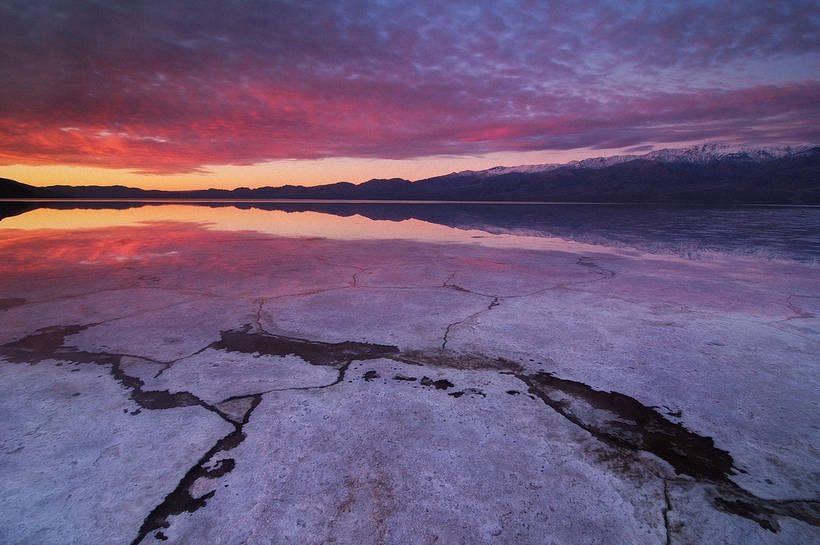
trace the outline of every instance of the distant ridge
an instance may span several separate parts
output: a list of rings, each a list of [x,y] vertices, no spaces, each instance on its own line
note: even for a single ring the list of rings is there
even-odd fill
[[[736,145],[711,143],[682,149],[663,149],[640,155],[621,155],[606,157],[597,157],[563,163],[531,165],[524,165],[509,167],[500,166],[480,171],[466,171],[451,173],[457,175],[481,175],[486,177],[511,173],[530,173],[545,172],[559,168],[588,169],[599,169],[638,159],[668,163],[680,162],[698,164],[706,164],[712,162],[726,160],[746,162],[760,162],[799,154],[812,150],[812,145],[773,146],[753,148]]]
[[[14,180],[6,178],[0,178],[0,198],[41,198],[50,196],[50,191],[44,188],[39,188],[18,182]]]
[[[0,179],[0,198],[57,198],[80,199],[97,198],[120,199],[275,199],[505,201],[678,203],[685,204],[820,204],[820,147],[809,145],[750,148],[717,144],[704,144],[686,149],[664,149],[641,155],[625,155],[555,164],[496,167],[481,171],[463,171],[412,182],[400,178],[372,180],[358,184],[342,182],[314,187],[292,186],[182,191],[143,190],[121,186],[69,186],[59,185],[37,188],[6,179]]]

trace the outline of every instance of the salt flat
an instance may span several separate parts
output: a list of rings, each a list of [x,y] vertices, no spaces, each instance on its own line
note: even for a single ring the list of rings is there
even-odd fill
[[[469,543],[794,544],[820,541],[818,369],[820,358],[820,276],[816,265],[715,256],[694,260],[576,244],[511,246],[489,240],[441,243],[401,240],[341,240],[282,237],[250,230],[230,232],[189,223],[162,223],[91,229],[2,232],[0,274],[0,477],[6,486],[0,501],[0,542],[12,544],[286,543],[427,544]]]

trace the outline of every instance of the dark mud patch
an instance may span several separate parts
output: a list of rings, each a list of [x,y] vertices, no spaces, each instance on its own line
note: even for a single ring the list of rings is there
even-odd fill
[[[558,378],[548,373],[517,376],[529,386],[529,391],[542,399],[545,403],[572,422],[588,431],[597,438],[621,447],[649,452],[668,462],[677,473],[717,482],[728,481],[728,476],[734,473],[733,459],[728,452],[715,447],[713,439],[692,433],[680,424],[669,421],[654,409],[646,406],[629,396],[616,392],[598,391],[583,383]]]
[[[52,326],[40,329],[30,335],[16,341],[10,342],[0,346],[0,354],[12,363],[24,363],[35,364],[47,359],[65,359],[54,356],[59,351],[65,352],[71,350],[63,347],[66,337],[79,333],[96,324],[86,324],[84,325]],[[74,350],[77,355],[82,354]],[[76,360],[68,358],[72,361]]]
[[[440,379],[434,381],[428,377],[424,376],[419,381],[420,384],[424,386],[431,386],[439,390],[443,390],[448,389],[454,387],[454,384],[448,380],[444,379]]]
[[[459,398],[465,395],[472,396],[470,397],[476,396],[485,397],[486,399],[486,394],[480,390],[473,388],[467,388],[467,389],[460,391],[449,393],[448,395],[455,398]]]
[[[788,517],[803,521],[813,526],[820,526],[820,501],[812,500],[774,500],[759,498],[737,487],[732,487],[727,489],[719,491],[712,501],[718,510],[743,517],[757,522],[760,526],[774,533],[780,530],[779,517]]]
[[[779,531],[778,517],[790,517],[815,526],[820,525],[820,500],[771,500],[757,497],[730,480],[729,476],[735,474],[734,460],[727,451],[716,448],[712,438],[698,435],[688,430],[680,424],[669,421],[652,407],[645,406],[630,396],[616,392],[598,391],[583,383],[558,378],[548,373],[516,376],[529,386],[529,391],[571,422],[584,429],[603,442],[632,451],[647,451],[668,462],[678,474],[688,475],[700,482],[714,486],[711,501],[718,510],[740,516],[756,522],[762,527],[773,532]]]
[[[188,392],[181,392],[171,393],[167,390],[162,391],[150,390],[144,391],[141,389],[143,384],[139,384],[133,389],[131,397],[140,407],[152,410],[159,410],[198,405],[203,405],[203,402],[196,396]],[[140,414],[136,411],[130,414]]]
[[[391,357],[399,353],[399,349],[394,346],[347,341],[339,343],[327,343],[275,335],[261,332],[254,333],[242,331],[223,331],[221,335],[221,340],[211,344],[209,348],[252,354],[256,353],[274,356],[294,355],[313,365],[330,366],[336,366],[354,360],[364,360]]]
[[[683,415],[682,410],[674,410],[666,406],[664,406],[665,411],[667,415],[673,418],[682,418]]]
[[[473,353],[461,353],[443,349],[437,349],[426,351],[406,351],[390,358],[394,360],[413,365],[464,370],[485,370],[502,371],[514,373],[520,373],[524,371],[523,367],[516,362],[499,357],[495,358]]]
[[[23,298],[0,298],[0,311],[24,305],[28,301]]]
[[[380,378],[380,375],[374,370],[369,370],[363,374],[363,379],[368,382],[377,378]]]
[[[392,380],[403,381],[416,381],[418,377],[411,377],[399,375],[395,375]]]
[[[240,422],[234,423],[234,430],[222,438],[203,455],[197,463],[187,471],[174,490],[166,496],[164,500],[147,515],[142,524],[137,537],[130,544],[137,545],[150,533],[170,526],[168,518],[185,512],[192,513],[206,505],[208,501],[215,495],[216,489],[194,499],[190,492],[190,488],[200,478],[216,479],[233,470],[235,466],[235,460],[230,458],[224,458],[215,462],[211,468],[207,465],[216,454],[236,448],[246,437],[243,428],[248,421],[252,412],[261,401],[262,395],[246,396],[251,399],[251,403]]]
[[[199,405],[224,417],[222,413],[188,392],[171,393],[167,390],[161,391],[142,389],[145,383],[141,379],[128,375],[122,368],[120,364],[123,357],[135,358],[115,353],[82,351],[65,345],[65,338],[78,333],[96,324],[54,326],[43,328],[24,338],[0,346],[0,355],[12,363],[35,365],[45,360],[67,361],[78,364],[89,364],[109,366],[109,372],[114,379],[131,392],[129,397],[142,408],[153,410]],[[130,414],[140,414],[136,411]]]

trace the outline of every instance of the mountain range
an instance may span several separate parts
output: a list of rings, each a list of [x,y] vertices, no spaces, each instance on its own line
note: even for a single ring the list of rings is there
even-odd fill
[[[642,155],[626,155],[588,159],[562,164],[528,165],[493,168],[481,171],[461,171],[412,182],[401,178],[375,179],[358,184],[344,182],[310,187],[289,185],[272,187],[178,191],[145,190],[120,186],[75,186],[59,185],[36,187],[0,177],[0,198],[115,199],[220,199],[243,200],[283,199],[472,201],[681,203],[686,204],[820,204],[820,146],[807,145],[751,148],[713,144],[705,144],[685,149],[655,151]]]

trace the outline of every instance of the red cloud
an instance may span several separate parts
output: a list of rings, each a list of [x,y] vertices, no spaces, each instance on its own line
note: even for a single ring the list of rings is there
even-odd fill
[[[703,139],[775,141],[817,141],[820,134],[819,82],[798,81],[817,71],[817,19],[812,2],[714,4],[667,3],[605,8],[593,1],[509,4],[475,2],[468,6],[424,1],[398,6],[340,1],[325,5],[202,1],[187,8],[181,2],[102,3],[77,1],[60,5],[19,4],[0,7],[0,43],[5,54],[0,62],[0,163],[88,165],[163,173],[196,171],[210,164],[246,164],[284,158],[307,159],[340,156],[395,158],[580,147],[611,147]],[[780,72],[776,74],[749,74],[754,63]]]

